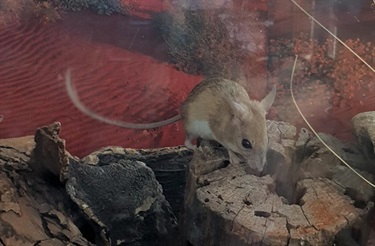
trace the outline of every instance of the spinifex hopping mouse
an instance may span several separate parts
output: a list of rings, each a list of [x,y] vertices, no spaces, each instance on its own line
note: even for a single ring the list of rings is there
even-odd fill
[[[236,164],[240,163],[240,157],[244,157],[250,168],[258,172],[262,171],[266,161],[266,154],[268,147],[268,140],[266,122],[266,115],[274,100],[276,92],[275,85],[269,94],[262,101],[251,100],[246,90],[239,84],[230,80],[219,78],[214,78],[205,80],[200,83],[191,91],[181,107],[181,114],[163,121],[145,124],[130,123],[114,120],[101,116],[85,107],[80,100],[79,97],[72,84],[71,72],[68,70],[65,81],[67,91],[73,103],[80,111],[93,118],[106,123],[122,127],[136,129],[148,129],[161,127],[172,123],[182,119],[186,136],[185,145],[190,149],[197,148],[190,142],[194,139],[199,138],[206,140],[215,140],[227,149],[230,157],[230,162]]]

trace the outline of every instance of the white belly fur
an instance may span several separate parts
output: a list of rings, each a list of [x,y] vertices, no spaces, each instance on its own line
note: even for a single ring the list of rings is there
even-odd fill
[[[196,121],[192,121],[189,125],[189,133],[195,137],[201,137],[202,139],[211,140],[216,140],[216,139],[207,121],[203,120],[194,120]]]

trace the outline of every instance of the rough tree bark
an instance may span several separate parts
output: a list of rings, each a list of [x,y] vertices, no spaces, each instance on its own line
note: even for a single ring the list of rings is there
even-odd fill
[[[58,179],[44,179],[39,176],[30,168],[29,164],[30,156],[35,145],[33,136],[26,137],[0,140],[0,192],[1,196],[0,205],[0,244],[7,245],[37,245],[41,246],[88,245],[93,245],[80,233],[77,212],[71,209],[75,206],[66,194],[64,186],[59,184]]]
[[[70,155],[65,149],[65,142],[58,136],[62,125],[57,122],[49,126],[38,128],[35,135],[21,138],[0,140],[0,245],[41,245],[45,246],[78,245],[176,245],[176,220],[172,210],[177,214],[182,211],[186,166],[191,158],[191,152],[181,147],[150,150],[125,149],[118,147],[108,147],[95,152],[81,160]],[[163,195],[171,200],[172,209]],[[164,187],[164,195],[160,185]]]

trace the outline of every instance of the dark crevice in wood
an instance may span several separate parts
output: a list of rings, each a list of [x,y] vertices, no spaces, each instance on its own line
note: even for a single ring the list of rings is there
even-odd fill
[[[296,190],[295,197],[295,198],[292,204],[294,204],[302,206],[304,205],[304,202],[301,200],[303,196],[304,196],[306,192],[306,188],[301,188],[303,189]]]
[[[254,215],[258,217],[261,217],[268,218],[272,215],[268,212],[264,211],[256,211],[258,210],[254,211]]]
[[[346,195],[350,197],[354,202],[353,204],[356,208],[363,209],[367,206],[367,202],[366,202],[364,197],[362,197],[360,193],[356,190],[352,188],[348,187],[347,187],[344,192],[344,195]]]

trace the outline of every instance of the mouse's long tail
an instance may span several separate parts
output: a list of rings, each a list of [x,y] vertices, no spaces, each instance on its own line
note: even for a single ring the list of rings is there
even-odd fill
[[[169,119],[157,122],[149,123],[132,123],[115,120],[110,119],[100,115],[93,111],[89,109],[81,102],[77,93],[72,83],[72,76],[69,68],[66,73],[65,80],[65,86],[68,94],[73,104],[83,113],[87,115],[92,118],[105,123],[121,127],[133,129],[149,129],[158,128],[167,125],[171,124],[181,119],[181,115],[177,115]]]

